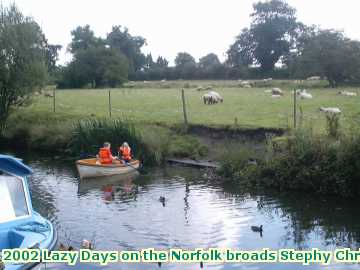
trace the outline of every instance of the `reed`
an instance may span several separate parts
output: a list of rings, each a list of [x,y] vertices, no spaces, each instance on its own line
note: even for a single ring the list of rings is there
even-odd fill
[[[148,151],[148,147],[143,142],[140,134],[135,127],[135,126],[130,120],[122,118],[114,119],[94,119],[89,119],[79,120],[73,123],[73,132],[69,146],[70,149],[73,154],[79,154],[83,156],[93,156],[97,154],[98,150],[102,146],[104,142],[110,142],[112,146],[113,155],[117,154],[118,148],[126,141],[131,146],[134,156],[145,162],[149,162],[154,160],[153,155]]]

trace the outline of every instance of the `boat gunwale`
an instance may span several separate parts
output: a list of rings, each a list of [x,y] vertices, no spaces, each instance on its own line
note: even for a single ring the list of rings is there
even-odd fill
[[[77,165],[84,166],[95,167],[112,168],[122,168],[134,166],[140,164],[140,161],[138,160],[134,160],[129,163],[132,166],[130,166],[126,164],[96,164],[88,163],[85,161],[93,160],[95,159],[83,159],[81,160],[77,160],[76,163]]]

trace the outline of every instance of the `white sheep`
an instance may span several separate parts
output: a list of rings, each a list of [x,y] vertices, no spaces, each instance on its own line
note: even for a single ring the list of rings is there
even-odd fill
[[[272,90],[270,89],[268,89],[263,92],[265,93],[272,93]]]
[[[282,96],[283,95],[283,91],[279,88],[272,88],[272,95],[281,95]]]
[[[274,98],[281,98],[283,96],[281,95],[276,95],[272,94],[271,97]]]
[[[339,108],[335,107],[320,107],[319,111],[320,110],[322,112],[336,114],[340,114],[341,112],[341,110]]]
[[[297,91],[296,89],[296,94],[302,99],[311,99],[313,98],[312,94],[308,93],[306,89],[298,89]]]
[[[223,98],[222,97],[219,93],[214,91],[210,91],[208,94],[212,95],[216,100],[221,102],[222,103],[223,102]]]
[[[338,94],[339,95],[347,96],[352,97],[357,96],[357,93],[353,92],[345,91],[339,91]]]
[[[321,77],[319,76],[313,76],[309,77],[305,80],[310,81],[317,81],[321,79]]]

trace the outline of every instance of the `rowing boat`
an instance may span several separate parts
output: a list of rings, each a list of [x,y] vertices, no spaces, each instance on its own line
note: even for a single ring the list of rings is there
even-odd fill
[[[124,163],[102,164],[99,163],[96,158],[92,158],[88,159],[84,159],[76,161],[76,165],[79,175],[81,179],[86,178],[91,178],[109,176],[127,174],[138,170],[140,164],[139,160],[132,160],[131,162],[123,164]]]

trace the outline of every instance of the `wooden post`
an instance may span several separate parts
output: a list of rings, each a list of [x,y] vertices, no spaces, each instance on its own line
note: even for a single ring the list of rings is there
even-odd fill
[[[297,98],[296,91],[294,88],[294,102],[293,106],[295,107],[293,109],[294,113],[293,111],[294,116],[292,117],[294,117],[293,122],[294,120],[294,129],[296,129],[297,123],[297,106],[296,102],[297,104]]]
[[[184,90],[183,88],[181,92],[182,94],[182,102],[183,106],[184,122],[184,123],[187,128],[188,124],[187,113],[186,108],[185,97]]]
[[[111,90],[109,90],[108,94],[108,98],[109,112],[109,116],[111,119],[112,114],[111,116],[111,109],[112,111],[111,106]]]
[[[55,87],[53,90],[53,111],[55,114],[56,110],[56,100]]]

